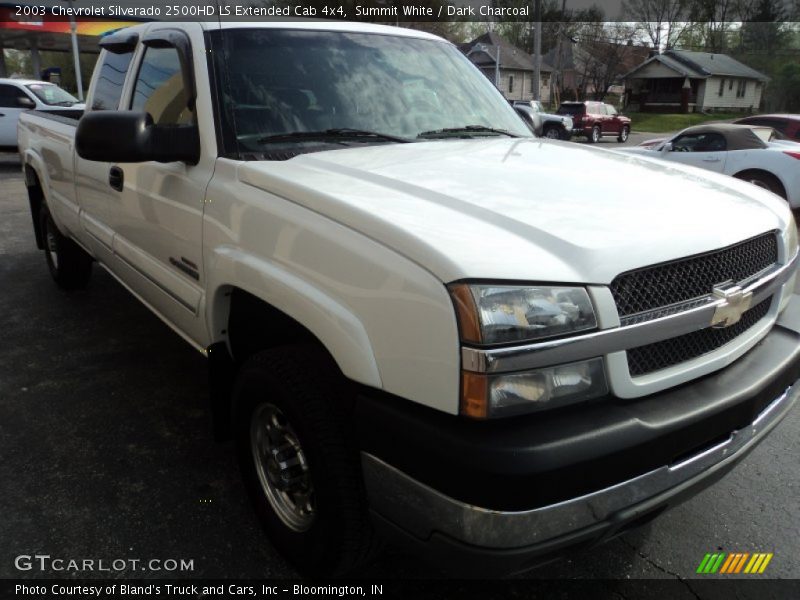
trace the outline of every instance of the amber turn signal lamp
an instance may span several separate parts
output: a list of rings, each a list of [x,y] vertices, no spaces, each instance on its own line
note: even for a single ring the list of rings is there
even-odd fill
[[[488,416],[488,377],[484,374],[467,371],[462,371],[461,412],[462,415],[478,419],[486,419]]]
[[[473,296],[467,284],[455,284],[448,287],[455,306],[462,342],[481,343],[482,339],[478,313]]]

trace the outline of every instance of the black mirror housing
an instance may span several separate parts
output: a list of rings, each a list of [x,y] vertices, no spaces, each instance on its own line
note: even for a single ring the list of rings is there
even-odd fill
[[[145,112],[121,111],[92,111],[85,114],[80,120],[77,127],[75,143],[78,155],[87,160],[106,162],[133,163],[152,161],[165,162],[183,161],[189,164],[197,164],[200,156],[199,132],[196,125],[166,126],[155,125],[150,115]]]
[[[30,98],[26,96],[19,96],[16,101],[18,106],[22,108],[32,109],[36,107],[36,103]]]

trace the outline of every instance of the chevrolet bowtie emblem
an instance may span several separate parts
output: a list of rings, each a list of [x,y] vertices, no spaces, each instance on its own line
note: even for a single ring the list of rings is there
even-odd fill
[[[713,295],[716,299],[725,300],[717,306],[710,325],[715,328],[725,328],[733,325],[740,321],[742,316],[751,306],[753,296],[752,292],[746,292],[739,286],[730,281],[714,286]]]

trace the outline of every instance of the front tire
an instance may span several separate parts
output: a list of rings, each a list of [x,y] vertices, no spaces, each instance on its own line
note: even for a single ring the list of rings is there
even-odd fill
[[[65,290],[86,289],[90,279],[92,267],[92,258],[78,245],[59,231],[48,210],[44,205],[40,212],[40,227],[44,240],[45,257],[51,276],[58,286]]]
[[[618,143],[624,143],[628,140],[630,129],[628,126],[623,126],[617,139]]]
[[[598,143],[601,138],[601,129],[599,125],[594,125],[588,137],[588,141],[591,143]]]
[[[367,515],[367,505],[358,452],[347,409],[348,395],[338,370],[326,353],[315,346],[292,346],[263,351],[249,358],[238,373],[233,394],[237,449],[242,475],[261,524],[275,547],[303,573],[314,576],[342,575],[369,561],[377,547],[376,539]]]
[[[544,137],[551,139],[557,139],[555,140],[562,139],[561,132],[558,127],[551,126],[545,129],[544,133]]]

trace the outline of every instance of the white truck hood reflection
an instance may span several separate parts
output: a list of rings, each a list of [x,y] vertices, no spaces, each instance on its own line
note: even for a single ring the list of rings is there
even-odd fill
[[[244,162],[239,168],[240,180],[306,207],[375,239],[428,269],[445,283],[463,278],[608,284],[619,272],[726,246],[770,230],[784,228],[790,213],[784,202],[770,193],[731,178],[694,169],[576,144],[532,139],[493,138],[488,140],[456,140],[378,145],[301,155],[287,161]]]

